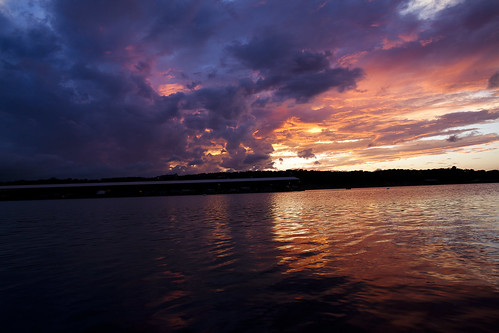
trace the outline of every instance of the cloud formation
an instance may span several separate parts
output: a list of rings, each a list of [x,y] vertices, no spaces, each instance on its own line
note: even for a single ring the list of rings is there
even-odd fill
[[[489,78],[488,83],[488,89],[492,89],[499,88],[499,72],[496,72]]]
[[[0,180],[52,177],[102,177],[135,175],[150,176],[174,172],[186,173],[274,168],[298,155],[304,163],[313,156],[318,168],[332,165],[315,160],[347,149],[364,149],[386,145],[402,145],[438,135],[447,136],[441,142],[443,153],[449,143],[465,145],[467,130],[462,126],[472,126],[478,134],[480,124],[497,123],[497,89],[499,6],[492,0],[444,2],[431,18],[416,1],[309,1],[290,4],[286,1],[121,1],[119,6],[111,0],[87,1],[48,0],[38,3],[5,0],[0,10]],[[494,142],[495,135],[482,134],[489,142]]]
[[[312,148],[309,148],[298,152],[297,155],[298,157],[307,159],[316,157],[314,153],[313,155]]]

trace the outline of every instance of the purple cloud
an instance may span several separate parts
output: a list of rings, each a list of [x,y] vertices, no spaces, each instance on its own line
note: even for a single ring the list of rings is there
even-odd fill
[[[499,87],[499,72],[497,72],[491,76],[488,81],[488,89],[494,89]]]
[[[297,155],[298,157],[306,159],[313,158],[315,157],[315,155],[312,151],[312,148],[307,148],[309,149],[305,149],[298,152]]]

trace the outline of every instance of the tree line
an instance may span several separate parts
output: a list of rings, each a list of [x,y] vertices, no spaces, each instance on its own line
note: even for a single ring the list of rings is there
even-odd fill
[[[155,177],[124,177],[93,179],[60,179],[54,178],[28,181],[24,180],[0,183],[0,185],[18,185],[51,184],[115,182],[154,181],[184,180],[220,179],[279,177],[295,177],[300,179],[301,185],[304,189],[337,188],[366,187],[380,187],[422,185],[454,184],[499,182],[499,170],[484,170],[462,169],[453,167],[447,168],[419,170],[405,169],[394,169],[371,171],[321,171],[297,169],[278,171],[253,171],[206,173],[187,175],[168,174]]]

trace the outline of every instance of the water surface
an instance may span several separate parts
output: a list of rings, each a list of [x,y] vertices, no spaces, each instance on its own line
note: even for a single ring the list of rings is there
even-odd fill
[[[150,332],[191,331],[195,332],[362,331],[496,331],[499,321],[499,184],[429,186],[228,195],[0,202],[0,324],[5,332]]]

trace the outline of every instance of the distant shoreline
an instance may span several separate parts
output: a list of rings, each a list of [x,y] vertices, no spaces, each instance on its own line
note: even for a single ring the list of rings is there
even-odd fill
[[[108,178],[95,180],[79,179],[50,179],[31,181],[20,181],[0,183],[0,201],[51,199],[119,197],[186,195],[273,192],[324,189],[380,187],[456,184],[489,183],[499,182],[499,170],[488,171],[459,169],[454,167],[445,169],[411,170],[398,169],[374,171],[321,171],[299,170],[275,171],[254,171],[189,175],[167,175],[150,178],[133,177],[121,178]]]
[[[135,197],[142,196],[200,195],[205,194],[245,193],[295,191],[302,190],[300,180],[295,177],[261,177],[256,178],[214,179],[185,180],[151,181],[90,182],[86,183],[32,184],[0,186],[0,201],[27,200],[54,199],[85,198]]]

